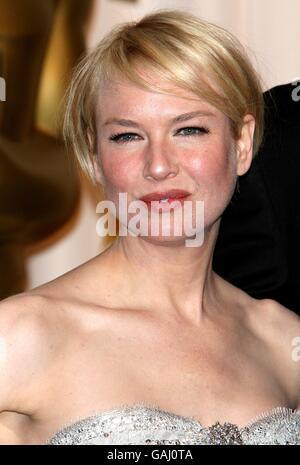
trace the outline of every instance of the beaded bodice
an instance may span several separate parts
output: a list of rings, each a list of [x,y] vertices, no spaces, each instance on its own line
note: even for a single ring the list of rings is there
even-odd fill
[[[86,418],[80,419],[64,427],[50,438],[46,444],[51,445],[82,445],[86,444],[103,445],[127,445],[166,444],[199,445],[222,444],[251,444],[255,445],[264,444],[300,444],[300,410],[294,410],[284,407],[277,407],[268,412],[262,414],[246,425],[242,427],[229,423],[217,423],[208,427],[202,426],[200,422],[193,417],[188,417],[161,410],[156,406],[135,405],[120,407],[105,411]]]

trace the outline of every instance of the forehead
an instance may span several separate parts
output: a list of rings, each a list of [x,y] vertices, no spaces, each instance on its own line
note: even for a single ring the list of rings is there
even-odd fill
[[[154,76],[151,84],[157,85],[164,91],[161,92],[150,89],[146,89],[131,81],[120,78],[108,81],[101,84],[99,91],[99,97],[96,104],[97,116],[101,118],[109,116],[117,116],[119,112],[126,113],[133,113],[137,115],[154,114],[158,113],[161,117],[184,111],[203,110],[220,116],[224,116],[219,110],[209,103],[198,96],[193,92],[171,83],[167,83]]]

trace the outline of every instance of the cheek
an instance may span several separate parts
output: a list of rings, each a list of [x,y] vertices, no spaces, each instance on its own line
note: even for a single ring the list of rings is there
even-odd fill
[[[122,161],[119,157],[113,157],[113,153],[109,153],[109,158],[105,156],[105,154],[101,157],[102,163],[102,170],[104,175],[105,181],[105,185],[107,194],[112,193],[125,192],[130,191],[132,186],[138,177],[138,171],[139,169],[135,160],[134,161],[134,157],[130,160],[126,156],[126,160]]]
[[[215,184],[220,186],[225,185],[234,177],[234,167],[233,160],[234,162],[233,154],[229,145],[230,144],[221,143],[217,144],[215,143],[201,151],[200,155],[196,152],[189,157],[187,169],[195,180],[199,182],[200,186],[207,187],[211,186]]]
[[[206,163],[203,164],[203,176],[208,179],[210,184],[220,188],[231,184],[233,179],[233,171],[232,162],[230,159],[229,153],[225,153],[221,155],[223,156],[218,156],[214,157]]]
[[[204,204],[206,224],[209,224],[222,214],[231,199],[234,189],[236,181],[234,162],[234,153],[229,144],[215,144],[202,152],[200,157],[195,156],[190,159],[189,167],[190,175],[196,183],[197,192],[199,198],[204,200]]]

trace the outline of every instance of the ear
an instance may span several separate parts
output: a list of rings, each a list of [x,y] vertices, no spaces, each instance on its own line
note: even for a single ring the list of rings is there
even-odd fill
[[[255,120],[253,115],[248,114],[244,116],[239,138],[236,142],[236,152],[237,162],[236,167],[238,176],[245,174],[249,169],[251,165],[252,161],[253,151],[253,139],[255,127]]]

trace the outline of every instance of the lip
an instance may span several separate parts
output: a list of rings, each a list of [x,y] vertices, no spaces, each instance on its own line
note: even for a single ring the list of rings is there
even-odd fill
[[[190,195],[190,193],[184,190],[175,189],[163,192],[155,192],[145,195],[139,199],[145,202],[158,201],[162,199],[175,200],[184,198]]]

